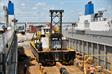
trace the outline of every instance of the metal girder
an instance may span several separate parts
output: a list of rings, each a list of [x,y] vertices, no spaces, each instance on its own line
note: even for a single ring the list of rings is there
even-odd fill
[[[46,24],[51,22],[17,22],[17,24],[27,24],[25,23],[30,24]],[[73,24],[75,22],[62,22],[62,24]]]
[[[59,28],[59,34],[62,35],[62,13],[65,11],[63,10],[49,10],[51,19],[50,26],[50,34],[51,36],[53,34],[52,30],[53,32],[53,26],[56,26],[56,24]],[[61,40],[60,43],[61,41],[61,48],[62,50],[62,36],[58,38]],[[51,45],[52,43],[52,41],[50,40]],[[51,46],[50,45],[50,47],[51,47]]]

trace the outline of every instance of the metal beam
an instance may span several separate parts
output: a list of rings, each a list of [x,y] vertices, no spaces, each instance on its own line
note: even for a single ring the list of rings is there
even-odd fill
[[[104,59],[104,66],[107,70],[107,49],[105,45],[104,46],[104,56],[105,54]]]
[[[101,55],[100,54],[100,51],[99,46],[101,45],[97,44],[97,54]],[[98,56],[97,59],[98,65],[100,65],[100,56]]]
[[[25,23],[30,24],[47,24],[51,22],[17,22],[17,24],[27,24]],[[62,24],[71,24],[75,22],[73,22],[62,22]]]

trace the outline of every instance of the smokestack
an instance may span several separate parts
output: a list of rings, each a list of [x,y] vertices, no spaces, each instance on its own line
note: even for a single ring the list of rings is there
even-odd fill
[[[89,15],[94,14],[94,3],[93,5],[92,1],[89,1],[85,6],[85,15]]]

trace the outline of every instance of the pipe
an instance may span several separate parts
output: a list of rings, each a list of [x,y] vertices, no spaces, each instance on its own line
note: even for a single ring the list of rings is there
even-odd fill
[[[69,74],[66,68],[62,67],[60,69],[60,74]]]

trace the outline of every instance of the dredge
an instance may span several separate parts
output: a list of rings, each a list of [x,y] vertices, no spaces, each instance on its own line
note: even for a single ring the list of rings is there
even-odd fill
[[[38,62],[45,66],[52,66],[56,64],[56,62],[59,62],[65,65],[75,64],[74,63],[75,55],[75,51],[72,49],[68,49],[67,46],[67,39],[63,37],[62,32],[62,13],[65,11],[63,10],[51,10],[49,11],[51,15],[50,14],[51,18],[51,24],[50,22],[49,26],[45,27],[41,27],[41,30],[34,34],[33,37],[32,42],[31,40],[31,45],[33,48],[33,50],[32,50],[34,54],[35,55]]]

